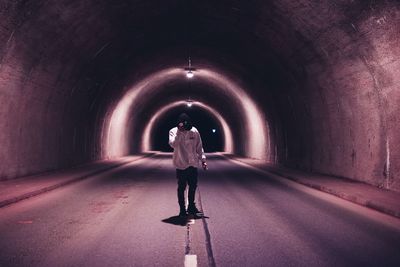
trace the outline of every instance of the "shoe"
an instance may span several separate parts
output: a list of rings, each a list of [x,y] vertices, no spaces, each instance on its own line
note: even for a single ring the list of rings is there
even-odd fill
[[[191,204],[188,208],[188,213],[194,215],[198,214],[202,214],[202,212],[198,210],[196,206],[195,205],[194,203],[192,206]]]
[[[179,217],[186,217],[187,215],[187,213],[185,209],[181,209],[179,213]]]

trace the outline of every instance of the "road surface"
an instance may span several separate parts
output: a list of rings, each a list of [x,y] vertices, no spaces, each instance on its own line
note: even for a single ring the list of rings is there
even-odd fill
[[[118,168],[0,209],[0,266],[185,266],[256,266],[400,266],[400,220],[371,210],[275,176],[266,174],[228,160],[219,155],[209,155],[209,170],[199,172],[199,189],[196,203],[204,210],[205,217],[192,220],[187,224],[176,217],[179,211],[176,198],[176,184],[175,171],[171,164],[171,154],[158,154],[153,157],[142,159]]]

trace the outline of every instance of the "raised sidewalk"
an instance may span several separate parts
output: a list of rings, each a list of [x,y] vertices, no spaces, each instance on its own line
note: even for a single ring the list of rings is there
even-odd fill
[[[299,183],[350,201],[393,216],[400,218],[400,193],[383,189],[364,183],[348,179],[331,176],[292,170],[287,168],[271,166],[260,160],[251,159],[239,157],[227,154],[222,154],[226,157],[232,160],[236,160],[261,170],[275,174]]]
[[[15,179],[0,181],[0,208],[27,198],[35,196],[40,194],[81,180],[92,176],[130,163],[146,157],[152,156],[155,153],[147,153],[143,155],[122,157],[116,160],[103,160],[78,166],[65,170],[52,171],[35,175],[23,177]]]

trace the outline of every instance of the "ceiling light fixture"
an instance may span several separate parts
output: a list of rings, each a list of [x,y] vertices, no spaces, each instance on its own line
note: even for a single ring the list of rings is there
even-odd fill
[[[194,74],[193,71],[189,70],[188,70],[186,74],[187,78],[193,78]]]
[[[189,98],[186,102],[187,107],[189,107],[190,108],[193,104],[193,100],[192,100]]]

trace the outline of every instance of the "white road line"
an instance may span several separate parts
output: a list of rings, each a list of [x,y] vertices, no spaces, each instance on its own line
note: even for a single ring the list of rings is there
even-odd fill
[[[185,255],[185,259],[184,264],[185,267],[197,267],[197,255]]]

